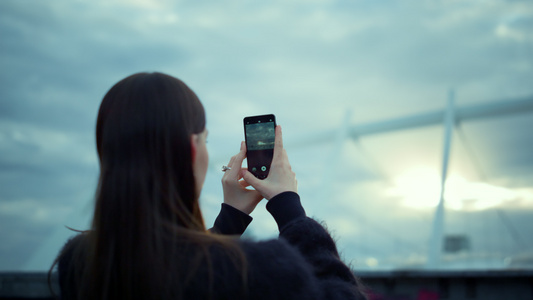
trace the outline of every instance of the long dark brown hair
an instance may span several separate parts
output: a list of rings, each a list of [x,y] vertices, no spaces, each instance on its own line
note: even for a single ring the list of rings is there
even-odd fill
[[[200,210],[192,164],[191,135],[200,133],[205,130],[206,120],[203,106],[193,91],[179,79],[160,73],[138,73],[121,80],[108,91],[100,106],[96,128],[96,142],[100,165],[100,172],[92,228],[84,233],[83,243],[77,243],[70,258],[75,268],[69,268],[70,276],[76,286],[74,293],[78,299],[181,299],[186,284],[190,281],[199,265],[206,262],[209,266],[209,247],[215,242],[225,245],[234,260],[245,266],[242,252],[226,239],[208,233]],[[186,262],[187,270],[179,267]],[[246,280],[243,273],[243,285]]]

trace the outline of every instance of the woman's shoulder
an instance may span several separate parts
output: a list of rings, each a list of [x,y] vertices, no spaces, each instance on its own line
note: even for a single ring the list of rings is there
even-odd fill
[[[89,234],[88,232],[84,231],[85,232],[80,232],[72,236],[66,241],[64,246],[63,249],[67,249],[74,246],[78,245],[82,243],[85,243],[88,238]]]
[[[68,268],[72,260],[75,256],[79,255],[80,251],[84,252],[84,248],[86,247],[88,238],[88,234],[83,232],[75,235],[68,239],[60,251],[58,257],[58,267],[60,272]]]
[[[63,300],[64,299],[74,299],[77,292],[76,286],[78,286],[77,278],[80,278],[80,275],[85,265],[85,260],[87,256],[88,238],[89,234],[86,232],[82,232],[70,238],[65,244],[59,253],[57,260],[57,267],[59,283]]]
[[[62,248],[59,254],[60,259],[68,257],[72,255],[76,248],[77,249],[83,249],[88,246],[89,233],[87,232],[81,232],[75,235],[74,235],[68,239]]]
[[[67,241],[60,251],[57,258],[57,266],[60,278],[60,281],[63,275],[73,271],[73,266],[75,265],[79,266],[83,265],[88,253],[89,249],[89,244],[90,232],[80,232],[67,240]]]

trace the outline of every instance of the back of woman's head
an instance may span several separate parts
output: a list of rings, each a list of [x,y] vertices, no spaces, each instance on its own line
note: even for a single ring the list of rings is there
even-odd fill
[[[203,131],[205,127],[205,116],[203,107],[194,92],[178,79],[161,73],[138,73],[122,80],[112,87],[102,101],[99,111],[96,132],[101,171],[99,193],[97,199],[100,213],[105,214],[104,210],[108,210],[111,215],[101,215],[105,222],[110,222],[109,218],[120,218],[123,225],[126,218],[135,217],[134,224],[138,224],[140,218],[147,218],[149,214],[156,215],[164,221],[174,221],[185,227],[198,227],[197,218],[190,219],[197,213],[197,198],[192,168],[191,135]]]

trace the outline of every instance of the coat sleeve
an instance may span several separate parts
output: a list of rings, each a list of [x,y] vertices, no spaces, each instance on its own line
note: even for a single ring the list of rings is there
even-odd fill
[[[208,231],[215,233],[226,235],[242,235],[252,220],[252,217],[229,205],[222,203],[221,205],[221,209],[214,223],[214,226]]]
[[[321,299],[366,299],[363,288],[358,279],[347,265],[340,259],[336,245],[330,235],[324,227],[313,219],[307,217],[301,204],[298,194],[291,192],[285,192],[273,198],[268,202],[267,207],[268,211],[272,214],[278,225],[280,232],[280,238],[285,240],[299,251],[310,267],[320,287]]]

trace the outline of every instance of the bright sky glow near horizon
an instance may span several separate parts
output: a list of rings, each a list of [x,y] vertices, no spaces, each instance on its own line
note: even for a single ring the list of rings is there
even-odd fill
[[[273,113],[283,128],[285,146],[299,182],[299,192],[308,214],[327,223],[344,257],[357,271],[423,267],[426,258],[435,205],[439,202],[444,126],[435,125],[342,139],[344,117],[352,127],[445,109],[449,91],[454,90],[456,108],[533,97],[533,2],[524,0],[408,0],[404,1],[338,0],[307,0],[259,2],[231,0],[211,1],[128,1],[82,0],[34,1],[4,0],[0,2],[0,254],[0,270],[46,270],[62,245],[72,234],[64,226],[88,229],[98,169],[94,140],[96,114],[103,95],[116,81],[139,71],[159,71],[180,78],[196,92],[206,108],[210,165],[200,202],[209,227],[218,213],[222,197],[220,168],[238,151],[243,135],[242,120],[244,116]],[[533,110],[520,113],[462,122],[453,131],[446,194],[445,234],[467,236],[472,246],[457,261],[457,268],[513,268],[513,257],[529,257],[530,263],[519,267],[533,269]],[[277,226],[264,208],[264,200],[252,214],[254,219],[245,236],[260,239],[276,237]],[[321,142],[317,137],[326,132],[340,132],[328,142]]]

